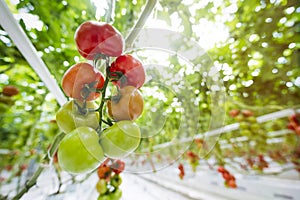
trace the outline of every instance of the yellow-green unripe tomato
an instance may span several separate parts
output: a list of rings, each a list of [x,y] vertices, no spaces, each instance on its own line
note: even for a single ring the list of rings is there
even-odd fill
[[[66,135],[62,140],[58,148],[58,162],[61,168],[66,171],[73,174],[86,173],[90,172],[97,168],[104,160],[104,154],[102,149],[98,142],[99,138],[97,132],[93,129],[89,127],[80,127],[75,129]]]
[[[99,195],[97,199],[98,200],[114,200],[116,199],[112,199],[111,195],[110,194],[106,194],[104,195]]]
[[[115,190],[111,195],[112,199],[117,200],[119,200],[122,196],[122,192],[119,188]]]
[[[111,177],[111,185],[116,188],[117,188],[121,185],[122,181],[122,179],[120,175],[119,174],[115,174],[115,175]]]
[[[115,124],[108,128],[103,131],[100,137],[100,143],[103,149],[105,155],[110,158],[118,159],[127,156],[136,150],[140,143],[141,137],[141,133],[139,128],[137,124],[133,122],[128,120],[123,120],[125,121],[120,121],[115,123]]]
[[[99,194],[103,194],[107,192],[108,188],[107,189],[107,184],[105,179],[99,179],[96,185],[96,190],[97,190]]]
[[[56,120],[59,127],[62,132],[68,133],[70,132],[76,128],[83,126],[92,127],[90,128],[96,129],[99,125],[99,112],[94,112],[92,111],[88,112],[87,109],[95,109],[98,107],[96,103],[91,101],[87,101],[86,104],[86,109],[81,109],[77,106],[83,107],[83,103],[79,101],[71,100],[65,104],[60,108],[56,114]],[[78,105],[75,104],[77,103]]]

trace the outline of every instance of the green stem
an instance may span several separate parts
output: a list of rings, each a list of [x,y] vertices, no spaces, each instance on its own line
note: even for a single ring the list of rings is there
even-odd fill
[[[102,130],[103,114],[103,110],[104,104],[106,101],[106,91],[109,81],[110,77],[109,76],[110,60],[108,56],[106,59],[106,76],[104,84],[102,93],[101,98],[101,102],[98,110],[99,112],[100,118],[99,123],[99,127],[98,129],[100,134]]]
[[[131,47],[134,41],[138,35],[142,28],[146,22],[146,21],[153,10],[157,2],[157,0],[148,0],[145,7],[143,11],[138,19],[138,20],[132,29],[129,33],[125,40],[126,48],[126,49]]]
[[[29,191],[29,189],[35,185],[36,185],[37,180],[40,175],[44,169],[44,164],[41,164],[31,178],[25,184],[24,188],[23,188],[11,199],[14,200],[19,200],[23,195]],[[47,156],[46,154],[43,160],[44,162],[48,162],[50,158],[52,158],[54,155],[57,149],[60,142],[63,138],[65,135],[65,133],[60,133],[62,134],[57,135],[49,150]]]

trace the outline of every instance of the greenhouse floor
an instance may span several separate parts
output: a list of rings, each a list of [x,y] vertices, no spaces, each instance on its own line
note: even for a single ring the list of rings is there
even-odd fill
[[[150,178],[149,177],[153,176],[151,174],[143,175],[139,175],[133,174],[126,173],[122,174],[123,182],[121,186],[122,194],[122,200],[131,200],[135,199],[152,200],[199,200],[203,199],[220,200],[228,200],[231,198],[227,198],[214,194],[209,194],[205,192],[197,190],[176,185],[169,184],[164,180],[158,180],[158,183]],[[45,182],[43,183],[40,182],[40,187],[36,187],[32,188],[29,192],[22,197],[21,200],[79,200],[96,200],[98,195],[95,189],[95,185],[98,179],[96,175],[89,177],[89,179],[79,184],[70,185],[65,188],[63,193],[47,196],[46,194],[51,192],[52,187],[47,176],[43,176]],[[43,185],[49,183],[48,187]],[[188,190],[184,192],[182,190]],[[155,175],[153,178],[157,176]]]
[[[149,200],[225,200],[275,200],[286,200],[284,199],[295,200],[300,198],[300,182],[297,178],[295,171],[290,171],[279,177],[248,175],[236,175],[238,188],[234,189],[230,189],[225,187],[222,179],[217,172],[205,169],[200,169],[195,173],[186,168],[186,174],[183,180],[179,180],[178,171],[171,167],[159,171],[155,173],[148,173],[134,174],[126,172],[121,174],[123,181],[120,187],[123,194],[121,200],[128,200],[138,199]],[[98,180],[97,173],[93,174],[87,178],[83,176],[75,178],[84,182],[72,184],[70,177],[67,173],[62,173],[61,180],[64,183],[60,189],[60,193],[53,195],[58,190],[58,180],[53,168],[48,168],[42,173],[37,182],[37,185],[30,189],[20,200],[96,200],[98,196],[95,186]],[[16,184],[16,180],[9,185],[1,188],[1,193],[12,190]]]

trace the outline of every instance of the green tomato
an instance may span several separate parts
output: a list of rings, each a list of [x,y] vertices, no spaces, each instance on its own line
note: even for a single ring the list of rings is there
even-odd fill
[[[99,194],[103,194],[107,192],[107,184],[105,179],[99,179],[96,185],[96,190],[97,190]]]
[[[66,171],[73,174],[85,173],[90,172],[97,168],[104,160],[104,156],[103,151],[101,147],[98,142],[98,137],[97,132],[93,129],[89,127],[79,127],[68,134],[63,138],[59,146],[58,151],[58,162],[61,168]]]
[[[98,199],[96,200],[116,200],[112,198],[112,195],[108,194],[104,195],[102,195],[98,196]]]
[[[99,126],[99,113],[97,112],[88,112],[84,114],[84,113],[80,112],[77,105],[75,104],[75,100],[71,100],[62,106],[59,110],[56,115],[56,120],[59,127],[63,132],[68,133],[78,127],[85,126],[95,129]],[[91,101],[87,101],[89,102],[86,102],[86,108],[91,109],[95,109],[98,107],[96,103]],[[76,103],[80,106],[82,106],[82,102],[77,101]]]
[[[121,199],[122,195],[122,191],[119,189],[117,189],[113,192],[108,194],[102,195],[99,196],[97,200],[117,200]]]
[[[122,191],[120,189],[116,189],[112,194],[111,192],[111,198],[114,200],[119,200],[122,196]]]
[[[137,124],[131,121],[123,120],[125,121],[120,121],[115,123],[115,124],[108,128],[103,131],[100,137],[100,143],[103,149],[104,153],[107,157],[117,159],[122,158],[129,155],[131,153],[136,150],[140,143],[141,137],[141,133],[139,128]]]
[[[122,181],[122,179],[120,175],[115,174],[111,179],[110,182],[113,187],[117,188],[121,185]]]

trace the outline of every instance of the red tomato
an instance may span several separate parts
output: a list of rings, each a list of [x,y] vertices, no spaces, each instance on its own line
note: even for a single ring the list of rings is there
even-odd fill
[[[113,164],[112,162],[111,168],[113,169],[114,173],[119,174],[124,171],[125,167],[125,163],[124,162],[120,160],[116,160]]]
[[[69,68],[65,73],[62,79],[62,87],[66,95],[75,99],[82,100],[93,100],[99,97],[100,93],[95,91],[97,90],[95,89],[101,89],[104,85],[104,77],[102,73],[96,69],[91,65],[87,63],[78,63]]]
[[[228,172],[223,166],[219,166],[218,168],[218,172],[223,173],[228,173]]]
[[[242,110],[242,113],[244,117],[249,117],[254,115],[253,111],[249,110]]]
[[[143,66],[141,62],[136,58],[131,55],[121,55],[111,64],[110,71],[112,78],[116,77],[117,79],[119,78],[119,80],[114,82],[122,88],[123,87],[129,85],[139,88],[144,84],[145,80],[145,71]],[[124,76],[119,77],[115,73],[120,73]]]
[[[231,117],[235,117],[239,115],[240,111],[241,110],[235,109],[231,109],[233,110],[230,110],[229,114]]]
[[[99,179],[109,179],[111,175],[111,170],[112,172],[111,168],[106,165],[103,165],[103,164],[99,166],[97,170],[97,172]]]
[[[229,172],[226,172],[222,173],[223,178],[226,180],[230,180],[231,178],[231,176]]]
[[[295,130],[295,131],[299,136],[300,134],[300,126],[297,126]]]
[[[27,164],[24,164],[20,165],[20,170],[24,171],[25,170],[29,167],[28,166]]]
[[[183,164],[180,163],[178,167],[179,171],[179,175],[180,179],[183,179],[185,174],[184,168]]]
[[[3,87],[3,92],[2,90],[3,95],[8,96],[13,96],[18,94],[19,92],[18,88],[15,86],[12,85],[8,85]]]
[[[197,154],[196,154],[193,152],[189,150],[188,152],[187,150],[187,154],[188,158],[193,158],[191,159],[198,158]]]
[[[299,123],[300,125],[299,120],[298,118],[300,118],[300,114],[298,113],[296,114],[292,114],[294,115],[289,116],[289,121],[294,123],[298,125]]]
[[[97,54],[103,54],[107,56],[111,56],[116,57],[121,55],[123,51],[124,45],[124,41],[122,36],[117,29],[116,29],[111,25],[106,23],[94,21],[88,21],[81,24],[77,29],[75,33],[75,40],[79,53],[84,57],[92,61]]]
[[[226,182],[226,183],[228,187],[233,188],[237,188],[237,186],[235,180],[232,179]]]

